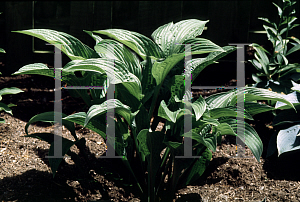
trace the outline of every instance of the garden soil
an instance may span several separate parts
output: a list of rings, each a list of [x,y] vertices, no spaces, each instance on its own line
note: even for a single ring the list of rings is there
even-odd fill
[[[12,108],[13,116],[2,112],[1,115],[7,122],[0,125],[0,201],[56,202],[65,201],[140,201],[131,185],[127,184],[124,180],[128,174],[123,165],[116,159],[104,159],[99,157],[105,154],[105,144],[103,139],[95,133],[87,129],[82,129],[82,126],[76,125],[77,136],[86,138],[87,153],[90,165],[86,164],[82,158],[84,168],[90,168],[89,176],[83,176],[71,160],[67,158],[63,161],[54,178],[51,171],[48,158],[49,145],[45,142],[34,138],[25,138],[25,126],[31,117],[39,113],[53,111],[54,103],[54,82],[53,78],[35,75],[22,75],[18,76],[0,77],[0,89],[7,87],[17,87],[25,91],[19,94],[3,96],[3,102],[18,104]],[[191,185],[179,190],[176,196],[176,202],[217,201],[262,201],[265,197],[265,201],[300,201],[299,153],[294,153],[281,159],[276,158],[276,155],[266,159],[266,147],[271,136],[275,131],[271,128],[272,118],[268,113],[254,116],[256,121],[248,122],[256,129],[264,144],[264,152],[258,163],[246,146],[245,153],[246,158],[236,158],[236,150],[235,137],[224,137],[221,144],[214,153],[209,166],[201,178]],[[69,97],[68,93],[62,92],[63,113],[68,115],[80,111],[87,111],[81,99]],[[29,133],[40,132],[53,132],[53,127],[45,123],[33,123],[29,128]],[[200,95],[205,96],[218,91],[201,91],[193,95]],[[69,132],[63,127],[63,137],[73,139]],[[157,130],[161,129],[164,123],[159,123]],[[72,147],[71,150],[78,153],[77,149]]]

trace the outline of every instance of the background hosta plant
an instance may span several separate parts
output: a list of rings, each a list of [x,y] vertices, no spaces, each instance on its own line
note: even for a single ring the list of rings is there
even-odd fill
[[[94,50],[83,44],[77,39],[65,33],[50,30],[40,29],[26,30],[17,32],[34,36],[53,44],[59,43],[65,45],[60,49],[72,60],[62,68],[62,81],[73,86],[104,86],[110,88],[111,83],[115,84],[115,99],[106,100],[107,90],[90,89],[88,94],[87,90],[74,90],[69,92],[76,96],[81,96],[89,108],[87,112],[80,112],[67,116],[63,114],[63,123],[71,132],[76,139],[73,122],[79,124],[96,132],[106,140],[110,138],[106,133],[106,112],[110,109],[115,108],[115,152],[121,159],[133,178],[143,201],[172,201],[175,196],[176,190],[193,182],[201,176],[212,158],[211,151],[215,151],[217,143],[221,141],[221,135],[241,135],[234,132],[238,129],[235,120],[237,116],[252,120],[252,115],[275,109],[269,106],[255,103],[258,99],[281,101],[293,107],[291,103],[283,99],[281,95],[266,90],[252,87],[236,89],[225,93],[216,94],[204,99],[200,96],[197,100],[192,99],[192,111],[184,110],[184,104],[191,95],[191,91],[185,94],[184,60],[185,54],[185,46],[175,44],[191,44],[192,55],[209,53],[207,57],[189,60],[186,65],[190,64],[193,82],[205,67],[236,49],[230,46],[220,47],[207,39],[197,38],[202,32],[207,21],[192,19],[164,25],[155,30],[152,34],[152,40],[145,36],[135,32],[119,29],[111,29],[85,32],[96,40]],[[185,114],[192,114],[192,135],[185,137],[193,140],[193,155],[201,158],[174,158],[178,156],[183,156],[184,149],[184,118]],[[262,152],[262,143],[256,132],[249,124],[245,123],[245,143],[252,151],[258,161]],[[27,127],[35,121],[41,121],[54,122],[53,112],[48,112],[34,116],[26,126],[27,137],[36,137],[51,143],[50,152],[53,152],[53,134],[28,134]],[[38,63],[24,66],[13,74],[37,74],[54,77],[53,69],[49,69],[46,65]],[[76,160],[76,154],[70,153],[69,148],[73,145],[84,146],[85,140],[77,138],[75,142],[63,138],[63,155],[70,154]],[[236,108],[237,95],[245,95],[245,102],[246,114],[241,114]],[[49,161],[54,175],[62,159]],[[158,124],[163,119],[166,123],[161,131],[155,131]],[[103,39],[97,34],[106,35],[112,39]],[[79,72],[83,77],[76,77],[75,72]],[[160,156],[165,148],[164,154]]]
[[[258,71],[256,74],[252,74],[252,77],[256,84],[252,86],[268,89],[273,91],[279,93],[287,94],[291,92],[292,83],[291,82],[292,78],[296,82],[300,77],[300,67],[298,63],[292,64],[290,63],[287,56],[299,50],[300,48],[300,40],[293,36],[289,37],[290,30],[300,25],[294,23],[297,19],[295,16],[296,10],[292,7],[296,4],[296,0],[282,0],[282,6],[272,3],[278,8],[279,21],[276,23],[271,21],[267,18],[258,18],[266,22],[263,26],[267,33],[268,40],[272,43],[272,50],[268,51],[261,46],[257,44],[253,43],[251,46],[255,49],[255,59],[249,60]],[[273,107],[275,103],[273,101],[272,105]]]
[[[278,133],[274,133],[269,143],[267,157],[273,155],[277,150],[278,154],[278,158],[282,154],[300,149],[300,138],[299,131],[300,127],[299,122],[300,124],[300,118],[299,113],[296,113],[291,107],[281,102],[276,102],[276,109],[284,109],[274,117],[273,124],[274,129],[277,129]],[[292,89],[294,92],[284,96],[284,98],[294,104],[297,111],[300,109],[300,85],[292,81],[293,85]]]

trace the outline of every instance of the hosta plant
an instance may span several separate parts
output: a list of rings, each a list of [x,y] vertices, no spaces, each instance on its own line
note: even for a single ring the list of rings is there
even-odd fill
[[[278,8],[279,22],[271,22],[268,18],[264,18],[260,17],[259,19],[264,21],[265,25],[262,25],[267,33],[268,40],[272,43],[272,50],[268,51],[261,46],[255,43],[250,45],[255,49],[255,59],[249,60],[258,71],[256,74],[252,74],[252,79],[257,83],[252,86],[268,89],[281,94],[287,94],[292,92],[291,88],[292,86],[291,80],[297,81],[300,77],[300,67],[299,63],[291,64],[288,59],[288,56],[293,53],[300,49],[300,40],[293,36],[289,37],[290,30],[300,25],[293,23],[298,19],[295,16],[296,11],[293,7],[296,2],[295,0],[282,0],[282,6],[272,3]],[[272,106],[275,104],[273,101]]]
[[[263,144],[255,131],[249,124],[245,123],[245,133],[237,133],[236,116],[252,120],[252,115],[275,109],[269,106],[255,103],[259,99],[280,101],[292,107],[294,106],[280,95],[270,91],[253,87],[235,89],[225,93],[216,94],[204,99],[200,96],[197,100],[192,99],[192,103],[187,103],[187,99],[191,99],[191,92],[185,93],[185,65],[189,65],[191,69],[192,83],[204,68],[237,48],[229,46],[221,47],[206,39],[196,37],[202,33],[207,21],[191,19],[161,26],[152,33],[152,40],[145,36],[135,32],[119,29],[111,29],[85,32],[96,40],[94,50],[88,47],[75,38],[65,33],[50,30],[40,29],[26,30],[17,32],[37,37],[51,44],[64,44],[61,50],[72,60],[62,68],[62,81],[73,86],[105,86],[103,90],[95,89],[83,90],[73,90],[72,95],[81,96],[89,108],[87,112],[80,112],[67,116],[63,114],[63,124],[70,130],[76,141],[63,138],[63,155],[72,154],[72,159],[76,160],[77,156],[69,150],[72,145],[82,146],[85,141],[76,137],[73,123],[79,124],[98,133],[107,141],[110,137],[106,132],[106,111],[115,108],[115,136],[114,143],[115,155],[119,156],[131,175],[143,201],[172,201],[177,190],[197,180],[203,173],[210,161],[218,143],[223,135],[230,135],[239,136],[251,150],[258,161],[261,155]],[[28,128],[31,123],[38,121],[54,122],[53,112],[47,112],[34,116],[25,127],[27,136],[43,139],[51,144],[49,153],[53,154],[54,146],[54,134],[28,134]],[[46,65],[38,63],[24,66],[13,74],[37,74],[54,77],[53,69],[49,69]],[[176,44],[191,44],[192,55],[209,53],[206,57],[193,59],[184,64],[185,52],[185,46]],[[195,158],[175,158],[184,155],[184,141],[189,141],[192,137],[192,151]],[[184,116],[188,114],[192,114],[192,133],[184,133]],[[245,114],[236,109],[237,95],[245,95]],[[111,84],[115,84],[115,92],[114,99],[106,99],[107,89]],[[50,164],[54,175],[62,159],[50,160]],[[161,131],[155,131],[159,122],[164,120],[165,123]],[[191,106],[192,111],[184,110],[184,104]],[[112,39],[103,39],[97,34],[104,35]],[[80,77],[76,76],[75,72],[80,73]],[[112,50],[111,45],[115,45]]]
[[[273,124],[274,129],[277,129],[278,133],[274,133],[269,143],[267,157],[273,155],[277,150],[278,157],[284,153],[286,153],[300,149],[300,136],[299,132],[300,126],[300,118],[299,113],[296,113],[291,107],[281,102],[276,102],[276,109],[284,109],[274,117]],[[292,81],[293,85],[292,90],[295,92],[282,96],[287,100],[294,104],[297,111],[300,109],[300,85]]]

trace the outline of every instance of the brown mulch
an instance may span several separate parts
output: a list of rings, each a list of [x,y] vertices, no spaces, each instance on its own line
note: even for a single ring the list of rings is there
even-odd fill
[[[6,120],[6,124],[0,124],[0,201],[103,201],[139,201],[134,189],[122,178],[127,171],[123,170],[124,166],[114,159],[103,159],[99,157],[105,153],[105,145],[103,139],[93,132],[76,125],[77,135],[87,139],[88,156],[91,168],[89,177],[82,175],[72,160],[66,158],[53,179],[47,156],[49,148],[48,144],[34,138],[24,138],[25,133],[24,128],[29,119],[36,114],[53,110],[54,94],[52,90],[54,86],[53,78],[34,75],[25,75],[10,77],[0,77],[0,89],[7,87],[18,87],[26,92],[15,95],[4,95],[3,100],[4,104],[13,103],[19,105],[12,108],[14,116],[1,112],[1,116]],[[235,138],[231,137],[224,137],[221,145],[217,147],[208,169],[199,180],[186,188],[179,190],[177,194],[177,202],[188,201],[262,201],[266,196],[266,201],[300,201],[300,187],[299,164],[295,159],[299,159],[299,153],[293,153],[281,159],[273,158],[265,159],[266,148],[258,163],[247,146],[245,154],[251,158],[234,158],[236,149]],[[272,119],[266,115],[255,117],[256,122],[250,122],[255,128],[266,146],[270,136],[275,131],[267,126]],[[70,97],[67,93],[62,93],[63,111],[67,115],[81,111],[87,111],[80,99]],[[40,132],[53,132],[53,127],[47,124],[37,123],[29,127],[29,133]],[[67,130],[63,128],[63,137],[73,139]],[[72,147],[71,150],[78,153],[77,149]],[[82,158],[84,168],[88,167]],[[158,127],[162,127],[162,122]]]

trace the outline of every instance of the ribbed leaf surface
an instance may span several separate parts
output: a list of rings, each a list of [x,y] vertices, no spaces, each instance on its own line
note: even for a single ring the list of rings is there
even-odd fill
[[[90,58],[99,58],[99,55],[92,49],[81,42],[81,41],[74,37],[70,35],[63,32],[59,32],[54,30],[46,29],[29,29],[31,30],[16,31],[12,31],[14,32],[21,33],[36,37],[47,42],[56,46],[56,47],[60,49],[58,45],[54,45],[56,44],[61,44],[61,51],[67,55],[71,60],[84,60]]]
[[[92,31],[95,33],[102,34],[107,36],[124,44],[130,48],[142,58],[145,60],[147,55],[148,56],[152,56],[153,59],[161,58],[163,57],[163,53],[157,44],[155,44],[152,40],[145,36],[136,32],[120,29],[105,29],[107,30]]]

